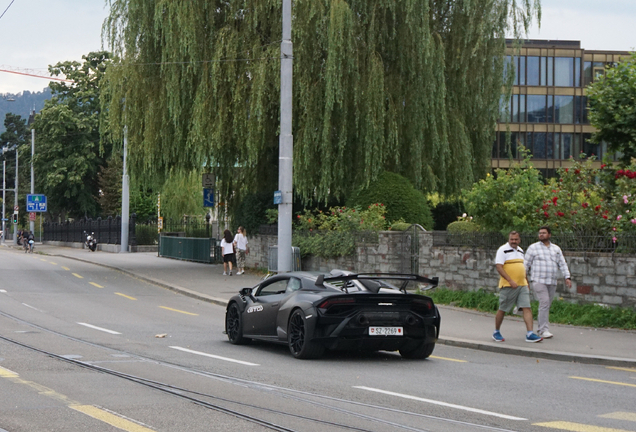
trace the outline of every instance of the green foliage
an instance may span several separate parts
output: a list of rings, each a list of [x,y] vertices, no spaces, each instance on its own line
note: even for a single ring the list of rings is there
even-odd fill
[[[537,210],[544,202],[547,192],[539,171],[533,167],[529,160],[527,153],[522,163],[515,163],[509,170],[497,169],[494,176],[489,175],[473,185],[472,189],[465,191],[463,195],[469,215],[473,215],[476,223],[483,227],[485,231],[507,232],[513,229],[522,232],[534,232],[543,222]]]
[[[121,215],[122,182],[123,166],[123,159],[121,153],[115,151],[107,160],[105,166],[100,167],[100,172],[98,175],[98,182],[100,194],[99,197],[99,202],[101,209],[101,216],[104,217]]]
[[[18,172],[18,203],[21,209],[26,208],[26,194],[30,193],[30,170],[24,168],[30,166],[31,156],[31,133],[26,124],[26,120],[19,115],[9,113],[5,115],[4,124],[5,131],[0,136],[0,147],[17,148],[19,153],[18,158],[19,165]],[[15,188],[15,169],[16,151],[10,151],[2,155],[2,159],[6,161],[6,188]],[[28,225],[28,213],[20,210],[18,223]],[[12,206],[14,202],[14,197],[12,192],[7,192],[7,201],[6,206]],[[0,203],[3,201],[0,196]]]
[[[627,166],[636,155],[636,52],[630,58],[620,62],[617,66],[607,69],[605,75],[588,87],[587,94],[589,105],[589,116],[590,122],[597,130],[593,136],[593,140],[599,144],[604,141],[608,143],[610,151],[622,152],[621,161]]]
[[[593,304],[579,304],[571,303],[557,299],[552,304],[550,312],[550,322],[555,323],[602,328],[636,329],[636,310],[628,308],[610,307]],[[422,293],[433,299],[436,304],[451,304],[458,307],[473,309],[485,312],[496,313],[498,309],[498,298],[496,294],[487,292],[481,289],[477,291],[458,291],[440,287],[440,288]],[[532,301],[533,318],[537,319],[538,307],[538,302]]]
[[[386,219],[391,222],[401,220],[409,223],[416,223],[422,225],[425,229],[429,230],[433,228],[433,222],[430,210],[428,206],[426,198],[423,193],[415,189],[410,182],[406,178],[394,173],[387,172],[383,172],[375,181],[370,183],[368,187],[359,189],[354,193],[348,201],[349,206],[359,206],[364,208],[376,203],[383,203],[386,207]]]
[[[142,224],[136,224],[135,229],[136,240],[138,245],[153,245],[157,244],[158,240],[158,233],[157,226],[153,224],[146,225]]]
[[[311,255],[328,258],[352,255],[355,251],[356,242],[378,237],[367,233],[381,231],[386,228],[386,209],[383,205],[375,203],[363,210],[361,208],[333,207],[326,211],[319,210],[315,211],[305,210],[303,214],[297,216],[295,228],[293,235],[293,245],[300,247],[302,256]]]
[[[414,224],[407,223],[400,220],[401,221],[394,221],[389,228],[390,230],[395,231],[404,231],[406,230]]]
[[[293,5],[294,77],[293,86],[294,190],[306,202],[346,196],[355,185],[366,185],[385,169],[407,177],[418,189],[457,192],[485,174],[488,169],[501,88],[506,34],[518,37],[538,12],[538,0],[489,0],[441,1],[295,0]],[[276,188],[279,132],[281,0],[192,0],[185,2],[165,0],[112,0],[104,34],[120,61],[110,69],[103,99],[108,108],[102,129],[120,138],[124,124],[129,127],[130,165],[133,176],[164,177],[173,169],[198,170],[203,166],[215,170],[218,195],[231,208],[234,200],[240,201],[240,193]]]
[[[39,92],[31,92],[27,90],[17,94],[5,93],[0,94],[0,118],[6,118],[6,114],[15,114],[19,115],[23,118],[28,118],[33,109],[38,113],[44,106],[45,100],[50,99],[51,97],[51,91],[48,86]],[[0,134],[6,131],[4,124],[0,124]]]
[[[275,209],[267,209],[265,212],[265,216],[268,224],[274,224],[278,222],[278,209],[273,208]]]
[[[193,216],[201,216],[206,213],[203,207],[203,194],[201,186],[201,175],[196,171],[185,173],[173,170],[166,179],[161,191],[161,215],[168,219],[181,220],[184,215]]]
[[[83,57],[83,63],[72,61],[62,62],[48,68],[53,76],[64,75],[74,83],[50,82],[53,98],[46,101],[44,109],[35,117],[34,128],[37,132],[38,144],[34,162],[36,172],[37,190],[47,196],[49,213],[63,219],[68,215],[72,217],[94,216],[99,214],[98,193],[99,189],[98,174],[111,152],[111,146],[108,136],[100,135],[99,129],[100,115],[100,84],[103,78],[106,65],[110,63],[110,54],[106,52],[93,52]]]
[[[260,192],[246,195],[236,208],[233,217],[233,224],[232,228],[234,232],[239,226],[243,226],[249,234],[258,232],[260,225],[268,223],[268,220],[266,212],[272,210],[274,206],[272,198],[272,192]]]
[[[463,233],[478,232],[481,230],[480,226],[473,222],[468,220],[461,221],[457,221],[453,222],[448,225],[447,230],[450,233]]]

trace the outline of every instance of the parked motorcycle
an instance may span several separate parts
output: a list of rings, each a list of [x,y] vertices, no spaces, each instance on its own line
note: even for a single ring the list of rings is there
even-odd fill
[[[92,231],[90,235],[86,235],[85,246],[89,251],[96,251],[97,245],[97,241],[94,235],[94,231],[93,233]]]

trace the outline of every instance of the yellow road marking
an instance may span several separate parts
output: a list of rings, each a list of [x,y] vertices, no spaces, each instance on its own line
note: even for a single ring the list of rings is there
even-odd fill
[[[636,422],[636,413],[624,412],[614,412],[616,413],[612,413],[601,415],[598,416],[598,417],[615,419]]]
[[[440,357],[431,355],[430,358],[438,359],[443,360],[457,362],[467,362],[466,360],[462,360],[450,358]]]
[[[536,423],[532,425],[556,429],[559,429],[574,432],[630,432],[625,430],[620,429],[608,428],[596,426],[582,424],[569,422],[555,421],[556,422]]]
[[[83,278],[83,277],[76,273],[71,273],[78,278],[81,278],[79,279]]]
[[[10,370],[0,367],[0,377],[5,378],[17,378],[19,375],[16,373]]]
[[[50,264],[56,265],[58,264],[54,262],[50,262]]]
[[[65,270],[70,271],[70,268],[64,266],[60,267]]]
[[[40,258],[41,261],[46,262],[47,262],[47,260],[42,258]]]
[[[570,378],[575,379],[590,381],[595,382],[611,384],[618,385],[633,387],[636,387],[636,384],[632,384],[619,382],[609,381],[596,379],[580,377],[571,376]]]
[[[88,283],[98,288],[104,288],[104,287],[98,284],[93,282],[90,282]]]
[[[198,314],[187,312],[171,308],[162,306],[159,306],[159,307],[164,309],[181,313],[189,315],[198,316]]]
[[[618,370],[630,372],[636,373],[636,368],[631,368],[613,367],[605,367],[608,369]]]
[[[90,405],[70,405],[70,408],[85,414],[120,429],[131,432],[139,432],[152,431],[152,429],[147,428],[115,415]]]
[[[115,294],[129,299],[132,300],[138,300],[135,298],[121,293],[115,292]]]
[[[131,421],[93,406],[87,405],[83,405],[70,399],[66,396],[40,384],[34,382],[21,379],[17,373],[4,368],[0,367],[0,377],[10,379],[13,383],[22,384],[32,388],[40,394],[62,402],[72,409],[123,430],[130,432],[152,432],[152,429],[147,428]]]

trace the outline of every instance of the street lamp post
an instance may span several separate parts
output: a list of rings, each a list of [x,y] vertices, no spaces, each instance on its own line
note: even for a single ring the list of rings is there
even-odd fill
[[[6,178],[5,174],[6,168],[6,160],[3,160],[3,180],[2,201],[3,199],[2,206],[2,238],[1,240],[4,245],[5,241],[6,233],[5,214],[5,210],[6,194],[5,189],[6,191]]]
[[[32,146],[31,150],[31,195],[35,194],[34,189],[34,166],[33,161],[34,157],[35,135],[35,131],[33,128],[31,131],[31,142]],[[34,234],[35,232],[35,222],[34,220],[30,220],[30,232]]]

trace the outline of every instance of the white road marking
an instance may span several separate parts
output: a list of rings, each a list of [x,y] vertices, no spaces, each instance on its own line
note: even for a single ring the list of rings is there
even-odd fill
[[[221,360],[226,361],[237,363],[249,366],[261,366],[258,364],[252,363],[233,359],[225,357],[218,356],[188,349],[176,346],[170,346],[170,348],[190,353],[204,356]]]
[[[41,310],[36,308],[25,303],[21,303],[25,306],[40,312],[44,312]]]
[[[7,291],[5,290],[0,290],[1,293],[7,293]]]
[[[112,334],[118,335],[121,334],[121,333],[111,330],[99,327],[85,323],[77,322],[77,324],[81,325],[94,329]]]
[[[449,403],[402,394],[379,389],[372,388],[361,386],[352,386],[355,388],[369,391],[394,396],[419,401],[441,406],[458,409],[471,412],[512,420],[527,421],[527,419],[483,410]]]

